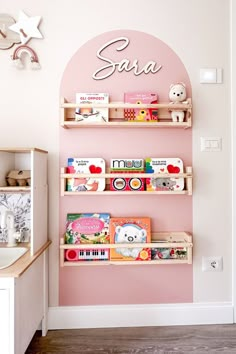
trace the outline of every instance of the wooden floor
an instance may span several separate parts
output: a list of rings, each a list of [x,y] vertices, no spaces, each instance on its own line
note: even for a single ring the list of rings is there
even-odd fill
[[[213,325],[209,326],[189,326],[155,327],[122,328],[100,329],[57,330],[49,331],[46,337],[41,337],[41,331],[36,333],[26,352],[26,354],[97,354],[141,354],[152,353],[169,354],[196,353],[200,354],[205,353],[225,353],[229,354],[236,353],[236,325]]]

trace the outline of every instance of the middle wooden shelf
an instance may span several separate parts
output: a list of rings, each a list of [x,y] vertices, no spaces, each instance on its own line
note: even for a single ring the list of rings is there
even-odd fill
[[[67,169],[66,167],[61,169],[61,196],[79,196],[84,195],[88,196],[95,195],[154,195],[158,194],[179,195],[192,195],[192,167],[187,166],[184,173],[133,173],[123,173],[119,172],[115,173],[101,173],[97,174],[85,173],[66,173]],[[110,178],[143,178],[147,179],[154,178],[166,179],[173,178],[185,178],[185,186],[184,190],[175,191],[171,190],[145,191],[114,191],[110,190]],[[72,178],[106,178],[106,187],[104,191],[67,191],[67,180]]]

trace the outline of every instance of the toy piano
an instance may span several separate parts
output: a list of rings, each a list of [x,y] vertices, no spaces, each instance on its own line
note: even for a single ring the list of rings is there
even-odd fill
[[[110,250],[105,248],[103,249],[69,249],[65,251],[65,257],[66,261],[96,261],[109,260],[110,258]]]

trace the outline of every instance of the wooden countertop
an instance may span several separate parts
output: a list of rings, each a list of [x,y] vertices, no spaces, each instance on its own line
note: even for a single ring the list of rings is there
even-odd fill
[[[29,250],[14,263],[10,266],[6,268],[2,269],[0,269],[0,278],[3,277],[20,277],[30,266],[50,245],[52,241],[47,241],[32,257],[30,254],[30,244],[26,243],[19,243],[18,247],[25,247]],[[2,246],[0,243],[0,247],[7,247],[5,243],[2,243]]]

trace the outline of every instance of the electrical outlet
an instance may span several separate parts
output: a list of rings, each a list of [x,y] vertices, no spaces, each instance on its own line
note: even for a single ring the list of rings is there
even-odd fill
[[[202,271],[206,272],[211,271],[215,272],[219,272],[223,271],[223,257],[221,256],[215,256],[210,257],[202,257]]]

